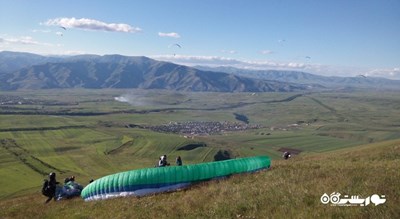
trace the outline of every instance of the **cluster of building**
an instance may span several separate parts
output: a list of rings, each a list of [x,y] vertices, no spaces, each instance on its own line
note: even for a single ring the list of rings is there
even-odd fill
[[[67,102],[62,102],[50,100],[43,100],[24,98],[19,96],[9,95],[0,95],[0,105],[78,105],[78,103],[72,102],[71,103]]]
[[[230,122],[226,121],[222,122],[214,121],[191,121],[187,122],[180,123],[176,122],[170,122],[170,123],[158,126],[154,126],[144,127],[154,131],[161,132],[165,132],[181,134],[186,135],[207,135],[218,134],[229,131],[241,131],[249,129],[257,129],[263,127],[260,125],[252,125],[243,123],[235,122]]]
[[[13,105],[22,104],[26,102],[32,103],[28,100],[20,97],[18,96],[6,95],[0,95],[0,105]]]

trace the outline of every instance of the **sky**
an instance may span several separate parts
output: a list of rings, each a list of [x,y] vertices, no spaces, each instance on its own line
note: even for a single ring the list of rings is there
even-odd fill
[[[45,55],[110,54],[118,54],[130,56],[143,56],[184,65],[229,66],[240,68],[264,70],[270,69],[303,71],[321,75],[338,76],[355,76],[360,75],[390,78],[400,80],[400,0],[167,0],[115,0],[111,1],[79,0],[0,0],[0,51],[11,51],[28,52]]]

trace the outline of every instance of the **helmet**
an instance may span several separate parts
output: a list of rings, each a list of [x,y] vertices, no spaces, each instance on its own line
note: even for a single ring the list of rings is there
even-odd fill
[[[57,174],[53,172],[52,172],[48,175],[51,177],[53,177]]]

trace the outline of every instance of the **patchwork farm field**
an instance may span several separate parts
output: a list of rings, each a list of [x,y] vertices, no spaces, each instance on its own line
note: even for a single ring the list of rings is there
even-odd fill
[[[59,181],[68,176],[75,175],[78,182],[85,185],[90,179],[94,179],[117,172],[133,169],[154,166],[160,155],[167,154],[172,164],[176,156],[182,156],[184,164],[258,155],[267,155],[274,159],[281,159],[282,150],[293,150],[301,156],[305,154],[317,154],[366,144],[386,141],[400,138],[400,96],[393,92],[337,92],[315,93],[192,93],[151,90],[91,90],[71,89],[69,90],[49,90],[2,92],[0,96],[0,179],[0,199],[6,199],[24,195],[38,193],[42,181],[49,172],[57,172]]]

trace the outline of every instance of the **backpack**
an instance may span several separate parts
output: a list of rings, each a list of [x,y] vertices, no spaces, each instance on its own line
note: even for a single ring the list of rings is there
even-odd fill
[[[41,189],[43,195],[49,197],[51,196],[50,191],[49,181],[46,179],[45,179],[42,187],[42,191]]]

